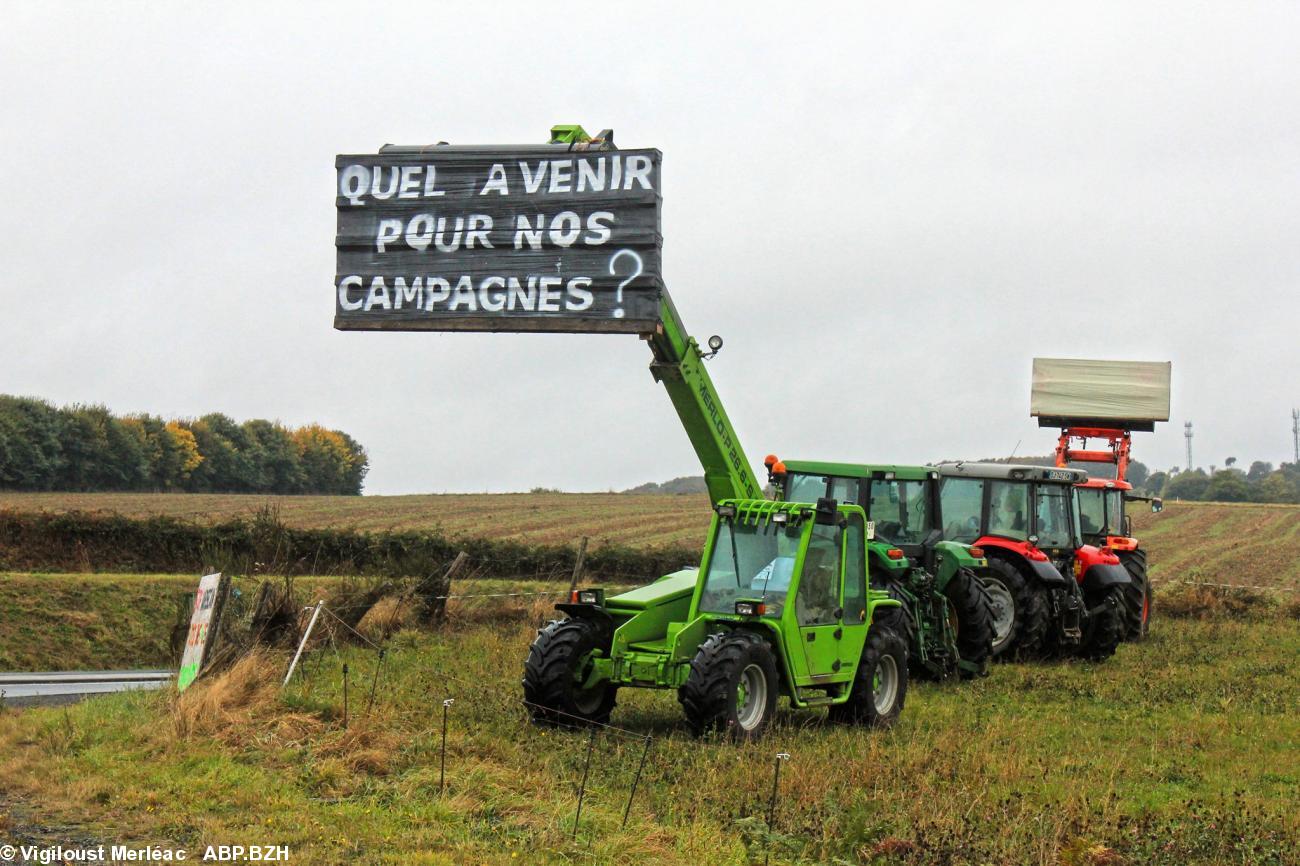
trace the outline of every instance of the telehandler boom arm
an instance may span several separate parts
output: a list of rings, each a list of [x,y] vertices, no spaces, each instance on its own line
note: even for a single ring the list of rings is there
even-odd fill
[[[720,342],[712,346],[713,352],[706,354],[687,333],[666,291],[662,298],[660,321],[653,332],[641,335],[649,344],[654,356],[650,369],[655,379],[664,385],[702,465],[709,494],[713,503],[725,499],[762,499],[761,486],[745,455],[704,364],[705,359],[715,354]]]

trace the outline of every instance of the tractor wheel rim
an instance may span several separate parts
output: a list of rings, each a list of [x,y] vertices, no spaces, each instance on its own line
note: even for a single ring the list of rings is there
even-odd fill
[[[873,680],[873,704],[877,715],[885,715],[892,711],[897,698],[899,675],[897,664],[892,655],[886,654],[880,657]]]
[[[767,696],[767,682],[762,668],[756,664],[750,664],[742,670],[737,689],[737,723],[743,730],[750,731],[757,727],[762,720],[766,710]]]
[[[984,584],[990,598],[993,620],[994,639],[993,644],[994,650],[999,650],[1009,642],[1011,636],[1015,618],[1014,602],[1010,593],[1004,584],[996,580],[988,580]]]

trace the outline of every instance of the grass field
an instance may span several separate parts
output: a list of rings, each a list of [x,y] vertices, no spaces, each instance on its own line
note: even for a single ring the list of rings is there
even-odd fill
[[[631,733],[599,736],[578,838],[571,838],[586,735],[531,727],[519,704],[520,665],[536,626],[548,616],[550,599],[527,597],[484,606],[455,601],[449,626],[438,632],[401,631],[390,641],[373,713],[363,712],[376,654],[355,646],[316,654],[305,679],[280,693],[284,655],[251,661],[178,700],[167,694],[114,695],[65,709],[0,710],[0,839],[169,844],[288,844],[296,863],[757,863],[770,851],[772,863],[1127,864],[1300,864],[1300,815],[1294,807],[1300,784],[1300,627],[1299,508],[1173,504],[1160,515],[1139,515],[1139,533],[1151,552],[1158,599],[1151,640],[1123,646],[1109,663],[999,664],[984,681],[914,685],[899,727],[884,733],[827,726],[823,713],[783,711],[769,740],[741,748],[690,739],[671,693],[623,692],[613,722]],[[165,662],[177,597],[194,586],[194,575],[0,574],[0,668],[153,666]],[[601,502],[657,515],[665,530],[700,537],[709,512],[689,497],[548,496],[543,511],[600,514]],[[526,496],[418,497],[425,511],[467,509],[481,514],[504,499],[532,501]],[[765,820],[775,752],[790,752],[774,829]],[[441,701],[452,697],[446,795],[438,796]],[[622,812],[646,735],[654,740],[628,826],[621,829]],[[523,540],[546,538],[541,514],[501,510]],[[489,581],[470,586],[476,592],[552,591],[554,584]],[[1187,588],[1194,581],[1276,587],[1284,591],[1260,594]],[[334,590],[339,579],[300,581],[303,600]],[[341,667],[352,670],[349,725],[342,725]],[[145,497],[138,510],[174,497]],[[285,506],[286,522],[308,519]]]
[[[100,510],[135,516],[161,514],[193,520],[214,520],[249,515],[268,502],[275,504],[286,525],[305,528],[343,527],[366,530],[409,529],[439,530],[449,535],[513,540],[531,544],[570,544],[586,534],[594,546],[613,543],[636,547],[703,544],[710,515],[707,497],[609,494],[458,494],[376,497],[278,497],[178,494],[54,494],[0,493],[0,507],[22,511]],[[1134,505],[1135,529],[1149,553],[1154,581],[1191,580],[1261,586],[1300,588],[1300,506],[1172,502],[1158,515]]]
[[[0,713],[0,777],[5,778],[11,831],[34,825],[111,841],[173,845],[287,843],[294,863],[756,863],[770,846],[772,863],[1294,864],[1300,837],[1294,794],[1300,785],[1298,634],[1294,621],[1162,620],[1149,643],[1123,646],[1110,662],[1002,665],[976,683],[915,684],[899,727],[883,733],[827,725],[821,712],[783,711],[771,736],[759,745],[737,747],[690,739],[672,693],[623,692],[613,722],[632,733],[599,735],[580,830],[571,838],[587,735],[531,727],[517,702],[521,660],[540,609],[512,622],[467,623],[437,634],[401,632],[391,643],[374,710],[365,716],[363,698],[376,660],[373,651],[351,648],[308,664],[309,676],[281,695],[276,685],[285,657],[250,662],[179,701],[162,694],[113,696],[70,708]],[[773,834],[764,829],[775,752],[789,752]],[[619,824],[646,734],[654,738],[627,829]],[[439,797],[441,700],[451,696],[445,796]],[[341,663],[352,669],[351,724],[342,724]]]

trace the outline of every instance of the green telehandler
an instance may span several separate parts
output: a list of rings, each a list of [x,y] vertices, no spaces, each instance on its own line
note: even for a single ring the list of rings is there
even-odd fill
[[[868,542],[871,585],[901,601],[901,610],[885,613],[897,619],[894,627],[908,642],[911,674],[940,680],[956,675],[966,678],[986,675],[993,654],[994,616],[989,595],[980,575],[989,566],[980,548],[944,538],[940,496],[940,474],[934,467],[779,460],[771,454],[764,461],[783,499],[800,500],[825,496],[863,506],[869,522]]]
[[[887,623],[883,612],[900,606],[887,592],[867,585],[868,537],[865,512],[860,505],[823,496],[807,502],[766,500],[703,364],[721,348],[721,338],[711,337],[707,354],[686,332],[665,291],[658,325],[645,338],[654,354],[650,372],[665,387],[702,465],[715,512],[699,568],[686,568],[637,589],[608,597],[600,588],[581,588],[557,608],[568,616],[542,627],[530,648],[522,680],[525,700],[539,724],[607,723],[620,687],[675,689],[690,729],[698,735],[716,730],[736,740],[759,738],[772,720],[779,695],[796,707],[827,706],[833,720],[876,726],[889,726],[903,710],[908,680],[907,644]]]

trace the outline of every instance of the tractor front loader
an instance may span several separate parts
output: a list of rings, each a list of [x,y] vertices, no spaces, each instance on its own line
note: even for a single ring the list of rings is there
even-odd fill
[[[607,723],[620,687],[675,689],[689,727],[698,735],[717,730],[735,740],[759,738],[773,719],[778,698],[784,696],[794,708],[828,706],[832,720],[881,727],[893,724],[903,709],[908,680],[905,640],[887,626],[884,612],[900,605],[885,592],[867,588],[867,522],[862,507],[821,498],[815,504],[729,499],[717,504],[700,568],[681,570],[644,587],[609,597],[596,587],[575,591],[570,601],[557,606],[569,616],[541,628],[525,662],[524,695],[538,723]]]
[[[1037,418],[1038,426],[1060,429],[1055,456],[1059,469],[1079,464],[1114,464],[1114,478],[1090,478],[1078,485],[1077,493],[1082,535],[1089,544],[1118,557],[1130,579],[1123,596],[1123,632],[1128,640],[1142,640],[1148,632],[1154,594],[1147,574],[1147,557],[1134,534],[1125,508],[1128,501],[1149,501],[1154,512],[1162,509],[1161,500],[1135,496],[1127,479],[1133,432],[1153,432],[1156,423],[1169,421],[1171,392],[1171,363],[1163,362],[1035,358],[1033,362],[1030,415]],[[1088,450],[1089,439],[1106,442],[1106,449]]]
[[[1148,501],[1154,513],[1163,508],[1161,499],[1134,495],[1132,484],[1125,480],[1129,459],[1130,431],[1125,429],[1086,427],[1064,427],[1061,432],[1056,453],[1057,465],[1063,467],[1072,463],[1112,463],[1116,465],[1115,479],[1090,478],[1076,486],[1082,533],[1086,542],[1114,553],[1128,572],[1131,581],[1125,592],[1124,619],[1124,635],[1127,640],[1140,641],[1148,635],[1154,594],[1147,572],[1147,555],[1132,531],[1132,519],[1127,513],[1127,503],[1131,501]],[[1070,449],[1071,440],[1078,439],[1086,446],[1088,438],[1106,439],[1111,447],[1109,451]]]

